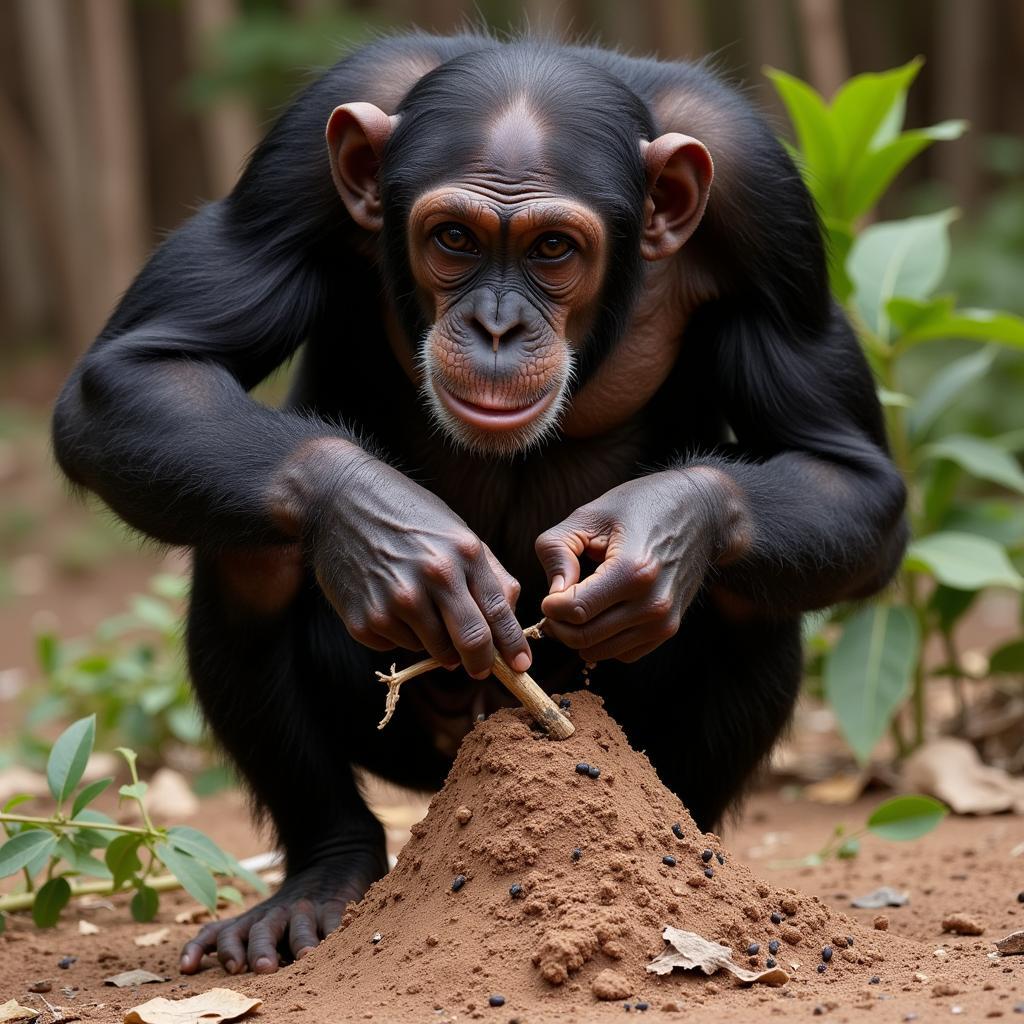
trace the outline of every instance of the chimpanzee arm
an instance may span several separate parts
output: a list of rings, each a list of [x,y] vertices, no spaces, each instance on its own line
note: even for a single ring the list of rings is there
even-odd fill
[[[696,336],[709,327],[711,373],[738,443],[738,456],[694,457],[683,464],[700,477],[699,467],[709,468],[708,481],[723,487],[729,513],[724,556],[708,582],[727,605],[750,606],[775,614],[800,611],[868,595],[884,586],[898,566],[906,540],[904,484],[888,456],[881,412],[870,372],[851,328],[836,308],[825,333],[814,337],[776,329],[769,321],[723,307],[708,309],[705,322],[691,325]]]

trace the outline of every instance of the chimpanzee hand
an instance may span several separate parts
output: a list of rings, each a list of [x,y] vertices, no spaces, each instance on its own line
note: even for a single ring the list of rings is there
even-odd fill
[[[316,517],[307,540],[318,581],[351,635],[364,645],[382,651],[397,647],[426,652],[450,669],[462,664],[471,676],[484,679],[491,672],[496,650],[519,672],[531,665],[531,651],[513,611],[521,587],[503,568],[488,548],[442,500],[383,462],[367,457],[358,459]]]
[[[549,580],[549,594],[542,603],[546,632],[577,651],[589,662],[612,658],[630,663],[645,656],[677,632],[682,617],[720,551],[726,516],[726,502],[717,474],[698,469],[660,472],[621,485],[581,508],[537,539],[536,550]],[[581,582],[579,557],[584,554],[600,563],[594,573]]]

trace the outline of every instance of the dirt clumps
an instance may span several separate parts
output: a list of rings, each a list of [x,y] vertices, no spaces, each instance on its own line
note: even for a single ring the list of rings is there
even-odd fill
[[[687,1010],[707,1001],[734,998],[759,1017],[767,1000],[818,997],[844,978],[861,987],[886,959],[914,957],[914,944],[866,929],[813,898],[760,881],[711,834],[702,834],[678,799],[663,786],[646,757],[633,750],[594,694],[572,694],[573,738],[553,742],[535,730],[522,709],[501,710],[476,726],[465,740],[447,780],[400,855],[396,867],[347,912],[341,929],[288,971],[255,982],[269,1012],[297,984],[327,997],[308,1019],[329,1019],[343,1005],[348,1019],[425,1020],[465,1019],[530,1020],[590,1019],[601,1010],[623,1012],[604,1000],[636,999]],[[782,989],[740,988],[722,972],[711,982],[698,971],[678,971],[660,978],[646,971],[646,965],[666,947],[660,933],[669,924],[731,947],[734,961],[762,971],[772,946],[792,981]],[[842,953],[818,974],[819,951],[842,936]],[[487,1002],[494,991],[504,994],[500,1012]]]

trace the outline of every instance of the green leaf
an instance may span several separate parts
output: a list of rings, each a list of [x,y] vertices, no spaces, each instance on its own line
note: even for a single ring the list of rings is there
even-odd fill
[[[37,635],[36,640],[36,655],[41,669],[45,675],[53,675],[59,667],[59,650],[58,641],[55,635],[49,632],[44,632]]]
[[[207,836],[198,830],[187,826],[174,826],[169,829],[167,834],[168,842],[177,850],[192,856],[215,872],[226,873],[229,867],[225,853]]]
[[[142,864],[137,852],[142,844],[142,836],[130,834],[122,834],[112,841],[108,846],[105,853],[105,862],[111,873],[115,890],[120,888],[128,879],[141,870]]]
[[[78,836],[65,835],[58,841],[57,852],[75,873],[87,875],[105,880],[111,878],[111,873],[106,865],[91,855],[90,848],[87,843],[82,842]]]
[[[842,635],[825,662],[824,679],[826,697],[836,714],[840,728],[860,763],[865,764],[877,742],[887,729],[892,716],[909,693],[912,671],[918,654],[919,642],[917,620],[907,608],[879,604],[861,609],[846,621]]]
[[[849,837],[839,848],[836,852],[837,859],[853,859],[857,857],[860,851],[860,840],[856,837]]]
[[[949,257],[948,229],[956,211],[947,210],[935,214],[876,224],[865,229],[855,241],[847,262],[847,271],[854,285],[853,302],[867,327],[881,338],[888,339],[891,333],[888,306],[894,296],[926,299],[944,276]]]
[[[969,435],[950,435],[924,447],[921,451],[922,458],[941,458],[950,460],[975,477],[995,483],[1024,495],[1024,474],[1015,458],[1004,450],[982,438]]]
[[[949,511],[942,524],[943,530],[974,534],[987,538],[1011,550],[1024,550],[1024,504],[1006,499],[986,499],[956,506]]]
[[[176,739],[188,745],[195,745],[200,742],[204,734],[205,722],[198,708],[190,702],[186,705],[171,708],[166,717],[168,726]]]
[[[145,595],[137,595],[132,599],[131,606],[132,613],[138,617],[145,624],[162,633],[172,633],[180,627],[180,618],[178,613],[161,600]]]
[[[57,846],[57,837],[50,832],[34,829],[20,832],[0,845],[0,877],[9,876],[19,871],[37,858],[50,857]]]
[[[845,188],[840,207],[841,215],[852,221],[871,210],[903,168],[921,152],[935,141],[953,140],[962,135],[967,126],[965,121],[947,121],[930,127],[908,131],[876,149],[865,150],[845,173]]]
[[[764,73],[773,83],[792,121],[801,153],[801,167],[808,187],[824,214],[831,212],[825,199],[833,181],[838,164],[839,148],[830,113],[820,95],[803,81],[778,69],[765,68]]]
[[[75,817],[110,785],[114,781],[112,777],[107,777],[95,781],[82,789],[77,795],[72,806],[71,818]]]
[[[1024,349],[1024,318],[1006,312],[975,308],[955,309],[953,299],[946,296],[923,302],[923,296],[910,297],[901,293],[888,303],[887,312],[891,321],[899,331],[898,343],[901,350],[926,341],[953,338],[990,342],[1015,349]]]
[[[80,781],[93,747],[95,736],[95,714],[74,722],[58,737],[51,750],[47,765],[47,778],[52,795],[58,804],[62,804],[74,790]]]
[[[170,601],[183,601],[188,595],[190,587],[190,581],[188,576],[163,573],[155,576],[150,580],[150,589],[160,597]]]
[[[53,927],[57,922],[61,912],[70,900],[71,894],[71,888],[67,879],[63,877],[57,877],[49,880],[37,891],[32,908],[32,914],[35,924],[40,928]]]
[[[153,848],[156,856],[178,880],[189,894],[212,912],[216,910],[216,884],[213,876],[207,868],[193,857],[177,850],[165,843],[159,843]]]
[[[950,633],[957,621],[963,616],[973,603],[979,592],[970,590],[959,590],[939,584],[935,589],[928,603],[929,608],[937,617],[940,631],[944,633]]]
[[[218,898],[237,905],[243,905],[244,898],[237,888],[229,885],[218,887]]]
[[[838,143],[841,165],[848,165],[867,150],[881,128],[887,116],[900,97],[905,95],[923,63],[923,58],[917,57],[901,67],[882,72],[859,74],[846,81],[836,94],[831,104],[831,116]]]
[[[1024,589],[1024,580],[1010,561],[1003,547],[987,538],[953,531],[941,531],[913,541],[905,557],[904,565],[910,571],[928,571],[940,582],[956,589],[977,590],[987,586],[1003,586],[1018,590]]]
[[[989,672],[996,674],[1004,674],[1017,675],[1024,674],[1024,639],[1013,641],[1000,647],[989,658]]]
[[[885,407],[912,408],[915,404],[915,400],[910,396],[900,392],[891,391],[883,387],[879,386],[877,389],[877,395],[880,403]]]
[[[949,811],[940,801],[924,795],[908,795],[887,800],[874,809],[867,822],[867,828],[874,834],[891,841],[905,841],[919,838],[936,828]]]
[[[984,377],[992,365],[997,353],[995,347],[986,347],[949,363],[936,373],[919,397],[909,417],[910,431],[915,438],[923,437],[938,418],[969,386]]]
[[[131,784],[126,784],[119,787],[119,796],[122,798],[132,799],[138,801],[143,800],[148,789],[148,784],[141,781]]]
[[[869,148],[874,150],[881,148],[896,138],[901,132],[905,123],[906,103],[906,93],[898,95],[883,119],[875,135],[872,139]]]
[[[853,291],[853,286],[846,269],[847,260],[854,241],[854,235],[848,223],[831,218],[825,217],[823,223],[826,233],[828,267],[831,291],[839,302],[845,304],[849,299]]]
[[[133,896],[130,903],[130,911],[134,920],[140,923],[150,922],[156,916],[159,906],[159,896],[156,890],[146,885],[140,885]]]
[[[35,799],[34,795],[22,793],[14,795],[2,805],[2,813],[9,813],[14,810],[17,806]]]

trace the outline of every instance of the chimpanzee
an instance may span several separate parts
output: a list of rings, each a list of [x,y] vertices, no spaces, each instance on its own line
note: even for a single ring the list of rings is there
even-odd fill
[[[56,454],[65,473],[150,537],[195,551],[187,639],[191,673],[205,716],[273,825],[287,857],[287,878],[276,895],[238,918],[208,925],[183,950],[180,969],[191,974],[213,950],[227,972],[276,970],[283,958],[301,956],[338,925],[345,905],[386,870],[383,830],[362,799],[352,765],[419,788],[438,786],[475,715],[500,701],[488,673],[497,652],[556,692],[578,686],[584,658],[609,709],[706,830],[720,819],[785,726],[800,685],[800,612],[874,593],[890,579],[904,546],[904,487],[890,460],[871,375],[848,323],[831,298],[817,212],[792,161],[748,101],[704,66],[637,59],[591,47],[469,34],[443,38],[417,34],[377,41],[352,53],[302,94],[271,129],[228,197],[206,205],[157,249],[63,389],[53,420]],[[448,668],[410,685],[392,725],[377,732],[384,694],[373,673],[392,662],[394,648],[428,652]],[[264,406],[246,393],[303,347],[285,409]],[[546,616],[546,636],[531,652],[515,614],[517,600],[525,622]]]

